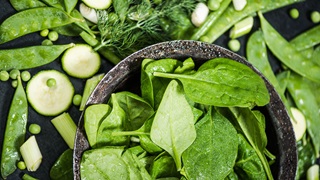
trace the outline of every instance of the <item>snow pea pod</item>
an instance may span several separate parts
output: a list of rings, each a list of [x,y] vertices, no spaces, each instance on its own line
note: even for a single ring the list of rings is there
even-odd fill
[[[75,45],[71,42],[70,44],[62,45],[40,46],[34,46],[22,48],[4,50],[0,50],[0,68],[1,70],[22,69],[27,69],[37,67],[51,62],[57,58],[67,49]]]
[[[311,80],[316,82],[320,82],[320,66],[319,66],[309,59],[300,53],[273,28],[269,23],[263,16],[261,12],[258,12],[262,29],[267,46],[269,47],[271,51],[278,59],[292,70],[301,75]]]
[[[38,0],[10,0],[10,4],[12,5],[15,10],[20,11],[32,8],[39,7],[44,7],[47,5],[42,2]]]
[[[6,124],[6,127],[4,135],[2,151],[1,162],[1,174],[4,179],[16,170],[16,165],[20,158],[19,148],[23,143],[25,139],[27,119],[28,113],[28,106],[27,101],[26,94],[23,88],[20,76],[18,76],[18,84],[12,100]]]
[[[64,0],[42,0],[43,2],[50,6],[63,10],[64,8]]]
[[[320,43],[320,25],[318,25],[304,32],[297,36],[289,42],[299,51],[304,50],[314,46]]]
[[[16,13],[8,18],[1,24],[0,29],[0,44],[10,41],[14,39],[30,33],[39,31],[45,29],[49,29],[61,26],[75,22],[79,20],[70,16],[63,10],[51,7],[41,7],[37,8],[29,9]]]

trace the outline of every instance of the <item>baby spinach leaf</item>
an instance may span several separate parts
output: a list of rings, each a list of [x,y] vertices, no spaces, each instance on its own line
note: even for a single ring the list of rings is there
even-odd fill
[[[195,64],[192,58],[187,58],[189,59],[184,60],[182,64],[182,66],[178,66],[174,71],[174,73],[179,74],[185,73],[189,73],[193,72],[194,68],[195,68]]]
[[[236,162],[234,169],[237,175],[240,179],[267,179],[266,172],[265,174],[264,168],[258,156],[255,151],[247,141],[243,135],[242,134],[238,134],[239,143],[238,154]]]
[[[54,164],[50,170],[50,178],[53,180],[64,180],[73,179],[73,150],[69,149],[67,149],[61,154]]]
[[[104,119],[99,127],[97,137],[97,146],[99,147],[107,145],[124,145],[128,143],[129,138],[126,136],[114,136],[113,137],[112,132],[124,131],[126,126],[125,124],[126,120],[126,114],[124,110],[120,107],[116,98],[116,97],[115,93],[111,94],[111,99],[110,101],[112,105],[112,109],[108,116]]]
[[[174,74],[158,72],[153,72],[154,76],[168,78],[174,78],[179,80],[182,82],[186,95],[195,102],[208,105],[228,107],[232,106],[247,107],[252,107],[256,105],[261,106],[265,105],[269,102],[270,98],[268,91],[262,78],[247,66],[238,62],[225,58],[216,58],[206,62],[202,65],[200,67],[196,73],[192,74]]]
[[[238,148],[238,140],[237,133],[235,129],[228,119],[227,119],[221,115],[212,108],[195,126],[196,126],[197,137],[193,144],[183,153],[182,158],[184,165],[183,169],[181,173],[188,179],[222,179],[226,178],[233,169],[236,160]]]
[[[181,86],[176,80],[172,80],[169,84],[163,96],[163,98],[155,115],[152,126],[150,134],[151,140],[156,144],[168,152],[173,158],[176,164],[177,169],[180,170],[182,165],[181,160],[181,156],[184,151],[192,144],[196,137],[196,130],[195,132],[193,113],[191,108],[186,99]]]
[[[152,179],[150,175],[147,171],[143,165],[139,160],[135,154],[131,153],[131,152],[132,151],[128,150],[124,152],[122,156],[123,159],[126,163],[128,167],[129,171],[130,178],[128,179],[137,180],[150,180]]]
[[[174,71],[181,63],[180,61],[173,59],[164,59],[156,60],[146,59],[142,61],[141,78],[141,94],[142,98],[146,100],[154,109],[157,109],[163,96],[165,90],[170,81],[170,80],[162,78],[154,77],[153,74],[155,72],[174,72]]]
[[[163,178],[170,177],[179,177],[181,176],[179,172],[180,171],[177,171],[175,163],[173,157],[166,154],[165,154],[156,158],[153,162],[150,168],[150,174],[153,179]]]
[[[99,148],[97,149],[87,150],[83,153],[80,166],[81,177],[90,177],[90,179],[129,179],[129,171],[128,167],[126,163],[121,157],[121,155],[123,151],[123,149],[119,148]]]
[[[111,107],[109,105],[105,104],[94,104],[96,105],[91,105],[87,107],[84,113],[84,126],[89,143],[91,147],[95,147],[96,146],[97,136],[98,130],[101,123],[104,119],[110,112],[111,111]]]
[[[127,127],[128,130],[136,130],[142,126],[144,122],[154,114],[154,111],[152,107],[144,100],[139,96],[133,93],[126,91],[122,91],[124,92],[120,92],[116,93],[117,100],[120,107],[125,111],[127,119],[128,126]]]

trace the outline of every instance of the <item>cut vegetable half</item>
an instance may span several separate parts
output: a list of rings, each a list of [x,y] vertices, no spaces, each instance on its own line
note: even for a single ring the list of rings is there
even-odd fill
[[[68,49],[63,55],[61,61],[63,70],[69,75],[78,78],[87,78],[91,77],[95,74],[97,73],[100,68],[101,64],[101,60],[99,54],[95,51],[94,51],[92,47],[86,44],[77,44],[77,45],[73,47]]]
[[[105,9],[109,8],[112,3],[112,0],[82,0],[86,5],[92,8],[97,9]]]
[[[306,121],[304,116],[300,110],[296,108],[292,107],[290,109],[292,113],[293,117],[293,121],[292,119],[291,121],[293,125],[295,135],[296,139],[296,141],[298,141],[302,138],[306,131]]]
[[[72,84],[66,75],[56,70],[44,70],[37,73],[28,83],[26,88],[27,96],[29,102],[34,109],[40,114],[48,116],[54,116],[59,114],[63,112],[69,108],[72,102],[74,92],[74,88]]]

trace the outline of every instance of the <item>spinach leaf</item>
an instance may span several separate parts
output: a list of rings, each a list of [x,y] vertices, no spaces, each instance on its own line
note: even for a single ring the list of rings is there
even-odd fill
[[[72,149],[68,149],[64,151],[56,161],[50,170],[50,178],[53,180],[64,180],[73,179],[73,151]]]
[[[90,179],[129,179],[129,171],[128,167],[126,163],[121,157],[122,151],[123,153],[123,148],[96,148],[98,149],[87,150],[83,153],[80,166],[80,170],[82,179],[90,177]]]
[[[97,136],[98,130],[101,123],[104,119],[110,112],[111,111],[111,107],[109,105],[105,104],[94,104],[96,105],[91,105],[87,107],[84,113],[84,126],[89,143],[91,147],[95,147],[96,146]]]
[[[193,144],[183,153],[182,158],[184,165],[183,170],[180,172],[188,179],[222,179],[226,178],[233,169],[236,160],[238,149],[238,140],[237,133],[235,129],[228,119],[221,115],[212,108],[196,125],[197,137]]]
[[[180,61],[173,59],[164,59],[156,60],[146,59],[142,61],[141,78],[141,94],[142,98],[146,100],[154,109],[157,109],[163,96],[165,90],[170,81],[170,80],[162,78],[154,77],[153,74],[155,72],[174,72],[174,71],[181,63]]]
[[[268,177],[268,179],[273,179],[269,164],[266,158],[264,153],[266,148],[267,142],[267,137],[265,131],[265,121],[263,116],[259,115],[248,108],[230,107],[230,109],[238,124],[246,138],[256,152],[262,163]]]
[[[120,107],[125,111],[127,119],[127,129],[130,130],[136,130],[142,126],[146,120],[150,118],[154,113],[154,111],[152,107],[144,100],[139,96],[133,93],[126,91],[122,91],[124,92],[120,92],[116,93],[116,98]]]
[[[108,145],[126,145],[130,139],[126,136],[114,136],[113,137],[112,132],[124,131],[126,126],[125,124],[126,120],[126,114],[124,110],[120,107],[116,98],[116,97],[115,93],[111,94],[111,99],[110,101],[112,105],[112,109],[108,116],[104,119],[99,127],[97,137],[97,146],[100,147]]]
[[[194,126],[194,122],[193,113],[191,108],[186,99],[181,86],[176,80],[172,80],[169,84],[163,96],[163,98],[155,115],[151,129],[150,134],[151,140],[156,144],[168,152],[173,158],[176,164],[177,169],[180,170],[182,165],[181,160],[181,156],[184,151],[192,144],[196,137],[196,131]]]
[[[178,66],[174,71],[174,73],[179,74],[185,73],[184,74],[188,73],[192,73],[194,71],[195,65],[195,64],[192,58],[187,58],[189,59],[184,60],[182,64],[182,66]]]
[[[239,178],[237,174],[233,171],[229,173],[229,175],[223,180],[238,180]]]
[[[172,156],[165,154],[163,154],[155,159],[151,165],[150,170],[150,174],[153,179],[163,178],[170,177],[179,177],[181,176],[179,172],[180,171],[177,171],[175,163],[173,158],[172,157]]]
[[[247,141],[243,135],[242,134],[238,134],[239,143],[238,152],[236,163],[234,169],[237,175],[240,179],[267,179],[266,172],[265,174],[264,168],[258,156],[255,151]]]
[[[233,106],[246,107],[252,107],[256,105],[261,106],[265,105],[269,102],[270,98],[268,91],[262,78],[247,66],[238,62],[224,58],[216,58],[206,62],[202,65],[200,67],[196,73],[188,75],[186,74],[172,74],[168,73],[154,72],[154,76],[168,78],[174,78],[179,80],[182,82],[186,95],[195,102],[209,105],[227,107]]]

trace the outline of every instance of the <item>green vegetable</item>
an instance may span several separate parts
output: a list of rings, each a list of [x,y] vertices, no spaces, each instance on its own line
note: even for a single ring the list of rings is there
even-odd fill
[[[8,72],[4,70],[3,70],[1,71],[0,72],[0,79],[1,81],[5,81],[9,80],[10,76]]]
[[[41,132],[41,128],[40,125],[36,124],[32,123],[34,124],[30,124],[29,127],[29,129],[28,129],[31,134],[39,134]]]
[[[78,2],[78,0],[64,0],[64,5],[67,12],[70,13],[73,11],[76,6]]]
[[[44,7],[47,5],[45,4],[39,0],[10,0],[10,4],[12,5],[15,10],[20,11],[32,8],[39,7]]]
[[[289,13],[291,17],[291,18],[296,19],[299,17],[299,11],[295,8],[291,8],[293,9],[290,9]]]
[[[69,108],[71,104],[74,93],[74,88],[68,77],[64,74],[56,70],[44,70],[40,71],[35,75],[32,78],[28,83],[26,88],[27,96],[29,102],[34,109],[40,114],[48,116],[54,116],[59,114],[63,112]],[[51,84],[49,79],[53,79]],[[49,81],[49,85],[47,85],[48,79]]]
[[[20,77],[20,71],[16,69],[12,69],[9,73],[10,78],[15,80],[15,78],[16,80],[19,75]]]
[[[81,103],[82,99],[82,95],[78,94],[76,94],[73,96],[73,100],[72,101],[75,106],[79,106]]]
[[[316,45],[320,43],[320,25],[318,25],[305,31],[294,38],[290,41],[290,45],[291,43],[293,47],[299,51],[301,51],[307,49]]]
[[[34,8],[25,10],[17,13],[11,16],[4,21],[2,23],[0,27],[0,44],[4,43],[25,35],[34,32],[40,31],[44,29],[48,29],[56,27],[61,26],[75,22],[77,19],[71,17],[62,10],[56,8],[48,7],[40,7],[38,8]]]
[[[23,88],[21,80],[18,75],[18,85],[15,91],[10,107],[6,124],[6,128],[4,132],[4,136],[3,141],[1,159],[1,175],[4,179],[15,171],[17,162],[20,160],[20,154],[19,150],[20,146],[24,143],[26,131],[26,127],[28,114],[28,107],[26,94]]]
[[[38,180],[38,179],[31,176],[27,174],[25,174],[22,176],[22,180]]]
[[[30,72],[25,70],[26,71],[22,71],[20,75],[22,80],[23,81],[27,82],[28,81],[31,79],[31,75]]]
[[[312,166],[308,168],[307,173],[307,180],[319,180],[319,165],[317,164],[316,164],[312,165]]]
[[[196,124],[197,137],[194,142],[183,154],[182,158],[184,165],[182,172],[184,176],[188,179],[224,179],[232,170],[235,163],[236,157],[237,159],[238,145],[237,132],[231,123],[225,118],[217,112],[212,108],[210,108],[208,113]]]
[[[241,47],[240,41],[236,39],[231,39],[228,43],[228,45],[229,49],[235,52],[239,51]]]
[[[42,41],[41,45],[47,46],[52,45],[53,45],[53,42],[50,40],[48,39],[46,39]]]
[[[109,8],[112,3],[112,0],[83,0],[84,3],[90,7],[96,9],[105,9]]]
[[[176,80],[172,80],[169,84],[164,94],[161,102],[155,116],[150,133],[151,140],[156,144],[168,152],[173,158],[176,164],[177,169],[179,170],[182,168],[181,157],[182,153],[192,144],[196,137],[196,131],[193,122],[193,114],[191,109],[184,95],[182,87],[178,83]]]
[[[315,11],[311,12],[311,13],[310,17],[312,22],[315,23],[316,23],[320,22],[320,13],[318,11]]]
[[[196,73],[190,75],[178,74],[174,74],[155,72],[154,76],[170,78],[175,78],[181,81],[185,92],[188,97],[195,102],[208,105],[221,106],[234,106],[251,107],[255,105],[262,106],[268,103],[270,98],[267,90],[261,77],[259,76],[247,66],[232,60],[224,58],[216,58],[206,62],[202,65],[200,67]],[[252,82],[249,84],[245,82]],[[225,93],[226,90],[229,93]]]
[[[297,142],[298,156],[298,164],[297,168],[296,177],[298,179],[302,179],[306,178],[306,174],[307,170],[311,165],[315,163],[316,158],[315,153],[315,151],[313,147],[312,143],[313,142],[300,140],[300,141]]]
[[[26,168],[26,163],[25,165],[24,161],[20,161],[17,163],[17,167],[21,170],[25,170]]]
[[[207,3],[208,8],[212,11],[214,11],[219,10],[219,9],[221,5],[219,4],[223,1],[221,0],[208,0]]]
[[[73,179],[73,150],[71,149],[67,149],[62,153],[54,163],[50,170],[50,178],[53,180],[66,180]]]
[[[150,174],[152,178],[156,179],[170,177],[175,177],[179,176],[179,173],[176,168],[173,157],[166,154],[164,154],[157,158],[153,161],[150,167]]]
[[[48,36],[49,32],[49,29],[43,29],[45,30],[41,30],[40,33],[41,36],[44,37]]]
[[[36,171],[39,167],[42,161],[42,155],[37,142],[35,136],[30,136],[32,137],[29,137],[27,141],[26,141],[21,145],[20,150],[21,155],[24,160],[25,163],[28,170],[29,171]]]
[[[55,31],[50,31],[48,34],[48,39],[52,41],[57,41],[59,37],[58,33]]]
[[[320,76],[317,75],[320,70],[320,66],[319,66],[305,57],[300,53],[275,30],[267,21],[260,12],[259,16],[265,41],[267,45],[275,56],[283,63],[287,66],[294,71],[307,78],[311,80],[316,82],[320,82]]]
[[[250,17],[247,17],[240,21],[235,24],[230,31],[229,37],[233,39],[237,38],[246,34],[250,32],[253,26],[254,20],[252,16],[248,16]]]
[[[11,84],[13,88],[16,88],[18,84],[18,81],[16,80],[12,80]]]
[[[62,53],[62,52],[71,47],[75,45],[72,43],[70,44],[63,45],[41,46],[34,46],[22,48],[14,49],[0,50],[0,66],[1,70],[6,70],[17,69],[17,70],[33,68],[47,64],[53,61],[59,57]]]
[[[71,149],[73,149],[74,145],[74,141],[76,133],[77,126],[71,117],[69,113],[62,113],[62,114],[52,119],[51,122],[57,130],[69,147]]]

